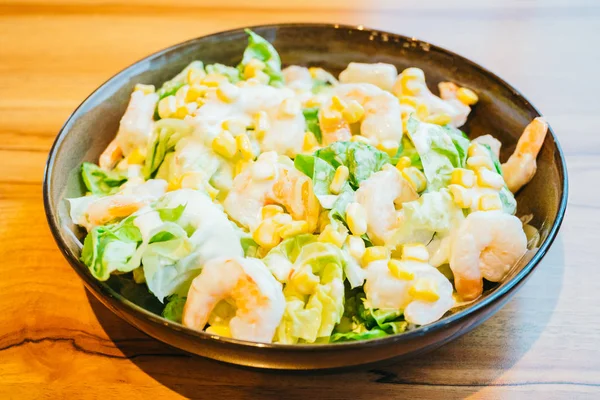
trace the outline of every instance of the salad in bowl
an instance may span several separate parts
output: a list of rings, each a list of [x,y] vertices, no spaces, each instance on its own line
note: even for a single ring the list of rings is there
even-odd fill
[[[86,230],[80,258],[95,278],[104,282],[113,275],[127,274],[165,305],[161,316],[188,327],[221,336],[262,343],[311,344],[372,339],[400,333],[435,322],[454,309],[480,298],[486,282],[502,282],[522,257],[539,241],[539,232],[529,224],[530,216],[515,217],[517,206],[514,194],[531,180],[536,171],[536,158],[549,128],[544,120],[536,117],[523,132],[511,157],[503,165],[499,161],[501,143],[490,134],[471,139],[460,129],[479,100],[476,92],[448,81],[439,83],[439,96],[429,91],[423,70],[411,67],[399,72],[394,65],[382,63],[351,63],[336,77],[322,68],[291,65],[283,69],[276,49],[262,37],[248,30],[248,45],[238,66],[193,62],[159,88],[137,83],[115,137],[95,163],[82,163],[81,176],[89,193],[82,197],[67,199],[71,220]]]

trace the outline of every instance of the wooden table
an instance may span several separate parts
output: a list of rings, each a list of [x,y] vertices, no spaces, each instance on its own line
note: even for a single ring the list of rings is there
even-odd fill
[[[153,398],[157,396],[216,398],[422,398],[600,398],[600,230],[600,76],[600,3],[575,0],[481,2],[477,0],[417,2],[374,1],[370,9],[365,1],[256,1],[252,7],[239,0],[224,0],[209,3],[181,0],[174,7],[158,0],[60,2],[26,1],[0,2],[0,255],[0,398],[65,397]],[[90,296],[57,249],[46,224],[41,197],[41,181],[48,150],[65,119],[90,92],[120,69],[156,50],[196,36],[244,25],[294,21],[311,21],[361,24],[421,38],[455,51],[491,69],[519,88],[541,109],[558,134],[567,157],[571,183],[569,209],[559,237],[533,277],[506,307],[475,331],[430,354],[386,368],[339,374],[311,374],[269,373],[239,368],[182,354],[142,334],[112,314]]]

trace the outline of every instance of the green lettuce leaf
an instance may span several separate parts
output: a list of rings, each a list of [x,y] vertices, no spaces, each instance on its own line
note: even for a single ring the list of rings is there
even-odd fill
[[[293,272],[286,281],[283,292],[286,299],[286,309],[280,325],[277,330],[275,342],[292,344],[300,342],[307,343],[314,343],[320,339],[328,337],[342,317],[344,308],[344,297],[343,274],[345,260],[339,248],[333,245],[319,242],[311,235],[300,235],[283,242],[266,256],[264,260],[268,268],[275,271],[275,277],[286,278],[279,271],[289,270]]]
[[[414,145],[408,135],[403,135],[398,151],[396,156],[391,159],[391,164],[396,165],[400,158],[405,156],[409,158],[412,166],[416,167],[421,170],[423,170],[423,166],[419,155]]]
[[[142,236],[139,229],[133,223],[135,217],[130,217],[117,224],[104,226],[98,226],[92,229],[85,238],[81,256],[81,261],[87,265],[92,275],[97,279],[101,281],[107,280],[112,272],[130,272],[139,266],[139,260],[135,261],[135,257],[138,246],[142,241]]]
[[[322,143],[322,133],[320,127],[318,117],[319,109],[317,106],[312,108],[307,108],[303,109],[303,114],[305,118],[306,124],[306,130],[312,132],[319,143]]]
[[[176,119],[163,119],[155,123],[153,134],[148,145],[147,155],[143,169],[144,176],[148,179],[154,176],[154,175],[164,160],[166,155],[174,150],[176,145],[180,139],[192,133],[192,127],[184,121]]]
[[[256,59],[265,63],[266,67],[264,71],[270,78],[269,84],[275,86],[281,86],[284,82],[283,75],[281,71],[281,60],[276,50],[269,42],[259,35],[248,29],[244,31],[249,35],[248,44],[244,52],[242,61],[238,66],[238,71],[243,72],[245,67],[252,59]]]
[[[157,93],[159,100],[169,96],[174,95],[181,87],[185,85],[187,78],[188,71],[193,68],[197,69],[202,70],[204,69],[202,61],[193,61],[187,66],[178,74],[170,80],[165,82],[157,91]]]
[[[162,312],[162,316],[167,319],[178,323],[182,323],[183,310],[186,301],[186,297],[180,296],[176,294],[167,297],[167,304]]]
[[[344,314],[341,322],[335,327],[335,331],[330,338],[330,342],[335,342],[364,340],[382,337],[403,332],[408,328],[408,323],[404,321],[402,313],[394,310],[385,310],[373,309],[365,307],[365,294],[361,287],[350,291],[347,287],[346,303]]]
[[[456,168],[464,167],[466,159],[466,147],[468,147],[468,140],[454,130],[448,129],[438,125],[421,122],[411,117],[408,122],[408,131],[413,142],[420,156],[424,172],[428,182],[428,191],[436,191],[449,185],[452,171]]]
[[[119,191],[119,187],[127,181],[127,177],[126,173],[118,171],[105,171],[98,166],[92,163],[84,162],[81,167],[81,173],[83,181],[88,191],[95,195],[109,195],[114,194]]]
[[[230,83],[234,84],[240,81],[241,79],[240,71],[236,68],[217,63],[209,65],[206,66],[206,72],[210,74],[220,74],[226,76]]]

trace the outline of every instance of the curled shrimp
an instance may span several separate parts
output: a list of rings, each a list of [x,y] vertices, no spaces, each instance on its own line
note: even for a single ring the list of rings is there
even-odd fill
[[[339,79],[341,83],[367,83],[372,84],[386,91],[390,91],[398,74],[396,67],[393,65],[385,63],[361,63],[351,62],[344,71],[340,72]]]
[[[400,223],[395,205],[399,205],[404,202],[415,200],[419,197],[417,193],[410,183],[402,177],[399,171],[395,168],[389,168],[372,174],[368,179],[360,183],[359,189],[356,192],[356,201],[363,206],[366,212],[367,220],[367,233],[374,244],[383,246],[390,236],[398,227]]]
[[[433,94],[427,86],[424,73],[420,68],[406,68],[398,77],[391,91],[403,102],[410,100],[415,103],[422,104],[426,107],[428,116],[433,116],[445,114],[450,117],[449,125],[456,127],[460,127],[465,123],[471,108],[458,100],[457,95],[458,86],[450,82],[442,82],[438,85],[440,93],[440,97]]]
[[[453,272],[457,293],[465,300],[472,300],[480,296],[483,290],[483,278],[493,282],[500,282],[525,253],[527,249],[527,239],[521,222],[517,217],[498,211],[479,211],[468,215],[461,224],[455,235],[451,246],[450,267]]]
[[[235,316],[226,322],[232,337],[236,339],[271,343],[284,312],[286,303],[280,283],[276,281],[262,261],[258,259],[235,257],[231,258],[219,257],[208,261],[204,266],[201,273],[192,281],[184,308],[182,320],[183,325],[199,330],[203,330],[212,312],[219,302],[230,299],[236,306]]]
[[[226,212],[236,221],[252,231],[261,223],[261,207],[270,204],[282,205],[295,221],[306,221],[310,232],[316,229],[320,208],[319,202],[314,193],[311,179],[296,169],[290,159],[284,156],[280,157],[274,152],[267,152],[260,155],[256,162],[235,177],[232,187],[223,204]]]
[[[138,185],[132,185],[125,188],[113,195],[98,198],[90,203],[80,219],[75,222],[89,229],[94,226],[103,225],[115,219],[127,217],[145,206],[156,200],[166,192],[167,183],[163,180],[150,180],[146,182]]]
[[[362,84],[341,84],[335,87],[331,94],[338,96],[343,101],[347,103],[354,101],[361,105],[364,111],[364,115],[360,121],[360,134],[368,139],[375,146],[388,143],[397,144],[402,140],[402,124],[400,104],[394,96],[372,84],[366,83]],[[325,145],[342,140],[348,140],[352,135],[350,124],[341,112],[335,108],[331,97],[320,110],[319,120]]]
[[[426,262],[408,261],[409,260],[395,261],[406,276],[402,278],[393,275],[388,265],[388,260],[379,260],[370,263],[366,268],[366,281],[364,287],[366,298],[372,308],[404,310],[404,315],[407,322],[419,325],[427,324],[435,321],[442,317],[455,304],[452,296],[453,290],[452,285],[444,275]],[[420,285],[429,287],[434,297],[427,299],[415,292],[414,287]]]
[[[515,193],[532,179],[535,174],[537,167],[536,158],[542,146],[547,133],[548,125],[546,121],[542,118],[538,117],[533,120],[525,129],[518,141],[515,151],[502,167],[504,178],[509,189]]]
[[[145,93],[140,90],[136,90],[131,95],[130,101],[124,114],[121,119],[119,129],[115,138],[109,145],[102,154],[99,159],[99,166],[105,169],[112,169],[118,160],[127,155],[136,149],[145,149],[148,139],[151,136],[154,122],[153,117],[158,99],[157,93]]]

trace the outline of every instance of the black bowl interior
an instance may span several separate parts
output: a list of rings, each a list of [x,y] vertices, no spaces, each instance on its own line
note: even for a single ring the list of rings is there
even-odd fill
[[[44,185],[44,193],[47,216],[57,243],[71,264],[96,296],[114,299],[122,314],[134,313],[138,316],[196,338],[214,338],[207,334],[191,331],[177,324],[170,323],[151,313],[160,313],[162,305],[142,288],[132,285],[128,277],[111,278],[108,282],[97,282],[78,259],[80,251],[80,232],[71,224],[63,199],[83,195],[83,186],[79,176],[79,167],[83,161],[97,162],[98,156],[115,135],[135,83],[160,85],[196,58],[208,63],[238,64],[246,44],[246,34],[239,29],[196,39],[177,45],[148,57],[129,67],[109,80],[85,100],[69,119],[58,136],[49,156]],[[480,98],[463,129],[472,138],[489,133],[503,142],[501,158],[506,159],[513,149],[517,139],[526,125],[540,114],[520,93],[490,72],[458,55],[421,41],[382,32],[336,25],[288,24],[252,28],[275,45],[285,65],[319,66],[337,74],[350,62],[384,62],[396,65],[399,71],[410,66],[422,68],[432,91],[437,94],[437,82],[448,80],[475,90]],[[533,214],[533,225],[540,228],[542,241],[540,250],[521,262],[506,281],[499,285],[489,286],[482,298],[465,309],[444,317],[441,321],[401,336],[419,335],[461,320],[477,309],[493,303],[528,275],[547,250],[559,227],[566,205],[567,192],[566,167],[555,136],[551,129],[538,158],[537,176],[517,195],[518,215]],[[205,351],[196,351],[188,346],[178,346],[213,357]],[[237,345],[244,345],[241,341],[230,340]],[[350,343],[342,346],[356,346],[360,343]]]

